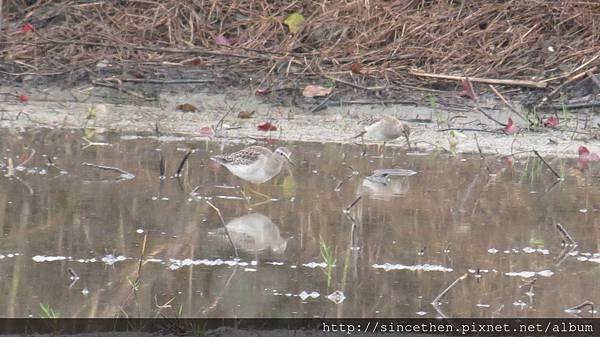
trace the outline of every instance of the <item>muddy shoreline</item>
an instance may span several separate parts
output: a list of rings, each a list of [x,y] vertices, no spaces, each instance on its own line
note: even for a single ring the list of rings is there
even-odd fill
[[[535,149],[542,154],[561,157],[575,157],[579,145],[585,145],[593,152],[600,152],[600,143],[596,138],[600,118],[586,111],[558,113],[561,122],[558,129],[538,127],[533,130],[526,130],[528,125],[500,102],[490,97],[480,98],[478,104],[489,108],[488,112],[495,120],[505,122],[510,116],[523,130],[514,136],[502,133],[502,126],[475,110],[467,100],[458,97],[440,103],[428,101],[422,95],[412,100],[415,104],[374,104],[378,99],[358,100],[347,94],[338,97],[339,101],[348,103],[331,106],[323,104],[319,111],[312,112],[324,99],[307,99],[296,94],[262,97],[248,89],[232,88],[226,89],[205,87],[200,90],[134,86],[120,91],[88,85],[65,89],[53,86],[27,90],[29,100],[23,103],[12,97],[24,89],[17,87],[4,87],[5,100],[0,109],[1,115],[0,128],[27,128],[40,127],[94,130],[96,136],[106,131],[114,131],[126,135],[140,134],[155,135],[157,130],[164,136],[180,136],[186,138],[210,138],[253,142],[264,139],[291,141],[358,143],[353,137],[360,131],[368,119],[383,114],[390,114],[409,122],[412,126],[411,149],[419,151],[430,151],[437,148],[450,152],[450,130],[459,131],[455,153],[478,153],[505,155]],[[265,132],[257,129],[258,124],[269,122],[278,127],[276,131]],[[177,106],[187,103],[198,109],[192,112],[181,111]],[[407,148],[403,138],[389,143],[389,145]],[[241,111],[253,113],[251,118],[244,119],[237,116]],[[203,132],[210,126],[216,133],[212,136]],[[90,116],[90,108],[94,108],[94,113]],[[385,103],[391,100],[379,99]]]

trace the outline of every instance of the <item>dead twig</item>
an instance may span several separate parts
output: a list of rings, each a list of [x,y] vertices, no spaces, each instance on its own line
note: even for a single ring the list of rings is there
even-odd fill
[[[594,304],[592,301],[587,300],[575,306],[569,308],[564,311],[573,314],[578,317],[582,317],[582,316],[578,314],[581,313],[582,309],[588,307],[590,307],[590,311],[593,317],[595,315]]]
[[[166,171],[165,165],[165,161],[161,151],[160,153],[159,151],[159,161],[160,159],[159,166],[159,179],[165,179],[165,169]]]
[[[577,245],[576,241],[572,238],[572,237],[560,223],[556,223],[556,227],[564,238],[567,239],[564,241],[568,242],[568,245]]]
[[[190,155],[196,151],[192,150],[188,150],[182,159],[182,160],[178,166],[177,171],[176,169],[175,177],[180,177],[184,166]]]
[[[239,258],[237,248],[234,243],[232,239],[226,226],[226,224],[220,210],[213,204],[209,201],[205,200],[208,205],[216,211],[219,217],[225,233],[230,243],[233,248],[236,259]]]
[[[316,106],[310,110],[310,113],[313,113],[321,110],[325,108],[326,108],[325,105],[332,97],[336,95],[336,93],[332,93],[329,95],[324,99]]]
[[[344,209],[344,213],[348,213],[362,198],[362,196],[358,196],[349,206]]]
[[[483,114],[486,117],[492,121],[500,125],[501,126],[505,127],[508,125],[502,122],[501,122],[494,118],[483,110],[483,109],[478,106],[476,106],[475,109],[476,110]]]
[[[466,273],[459,277],[440,293],[431,303],[434,308],[443,318],[447,318],[447,317],[439,308],[441,298],[451,289],[457,284],[461,281],[468,277],[468,273]]]
[[[563,179],[557,171],[541,156],[537,150],[533,149],[532,152],[543,162],[545,166],[549,168],[553,174],[557,177],[558,180]]]
[[[517,86],[533,88],[545,88],[547,85],[547,83],[541,82],[522,80],[498,79],[494,79],[474,77],[469,77],[469,81],[475,82],[491,84],[495,84],[511,86]],[[435,74],[423,72],[415,70],[411,70],[410,73],[413,75],[421,77],[426,77],[440,79],[444,79],[458,81],[462,81],[466,79],[466,77],[462,76],[447,75],[441,74]]]
[[[12,175],[13,179],[14,178],[21,183],[27,188],[28,192],[29,195],[32,196],[34,195],[34,191],[32,187],[25,181],[19,177],[15,175]]]
[[[18,165],[22,167],[23,167],[28,164],[36,153],[36,151],[35,149],[31,149],[30,155]]]
[[[140,254],[138,267],[137,274],[137,280],[138,282],[141,276],[141,272],[143,264],[143,260],[146,248],[148,232],[146,230],[144,234],[143,243],[141,248],[141,252]]]
[[[163,85],[180,84],[190,84],[209,83],[213,83],[216,81],[213,79],[182,79],[172,80],[150,79],[144,79],[126,78],[122,78],[117,81],[125,82],[138,83],[159,84]],[[115,79],[102,79],[107,81]]]
[[[490,84],[489,86],[490,88],[498,98],[500,98],[503,103],[514,113],[523,120],[531,124],[531,121],[527,120],[520,112],[509,103],[506,99],[494,86]]]
[[[360,85],[347,81],[337,78],[322,74],[321,76],[322,76],[328,79],[337,83],[341,83],[355,88],[364,90],[369,91],[377,91],[387,89],[387,87],[367,87]]]
[[[460,131],[458,132],[467,131],[477,132],[494,133],[501,134],[503,133],[497,130],[487,130],[483,129],[467,128],[446,128],[444,129],[435,130],[438,132],[453,131]]]
[[[596,66],[593,67],[587,71],[582,71],[584,72],[577,73],[571,76],[561,84],[544,97],[541,101],[539,105],[547,103],[559,93],[563,88],[571,83],[576,81],[588,75],[588,72],[592,72],[596,71],[598,67]]]
[[[84,166],[96,168],[104,170],[112,171],[120,173],[122,177],[130,179],[131,179],[136,176],[135,175],[131,173],[116,167],[101,165],[94,164],[86,162],[82,162],[80,166]]]
[[[111,83],[107,83],[100,81],[96,80],[92,80],[93,85],[105,87],[117,90],[143,100],[150,101],[156,100],[156,98],[154,97],[147,97],[142,94],[136,92],[131,90],[126,89]]]

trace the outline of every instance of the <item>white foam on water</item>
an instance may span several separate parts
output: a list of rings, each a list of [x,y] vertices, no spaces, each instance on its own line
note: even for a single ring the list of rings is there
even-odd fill
[[[234,200],[243,200],[243,198],[239,196],[230,196],[222,195],[218,195],[214,197],[219,199]]]
[[[276,266],[280,266],[285,264],[284,262],[280,262],[274,261],[272,262],[265,262],[265,264],[267,264]],[[255,262],[254,260],[253,262]]]
[[[341,304],[346,298],[343,292],[338,290],[334,292],[327,296],[327,299],[337,304]]]
[[[108,254],[101,259],[101,261],[108,265],[113,265],[117,262],[123,261],[127,259],[125,256],[115,256],[111,254]]]
[[[318,267],[322,268],[326,268],[327,266],[328,265],[324,262],[320,263],[312,262],[309,263],[306,263],[301,265],[313,269]]]
[[[32,256],[32,260],[36,262],[47,262],[60,261],[67,260],[67,257],[63,256],[45,256],[37,255],[33,257]]]
[[[195,260],[187,258],[182,260],[174,259],[170,258],[169,261],[170,262],[169,269],[173,270],[177,270],[183,267],[188,266],[202,265],[207,266],[220,266],[224,265],[229,266],[233,266],[238,265],[243,266],[247,266],[250,264],[247,262],[242,262],[236,259],[234,260],[227,260],[217,259],[213,260],[207,259],[203,259]]]
[[[312,293],[305,292],[307,291],[302,291],[298,296],[304,301],[308,299],[309,298],[317,299],[320,295],[318,292],[314,291],[310,292]]]
[[[503,273],[507,276],[516,276],[524,278],[530,278],[536,276],[536,275],[546,277],[550,277],[555,273],[549,270],[544,270],[542,271],[537,272],[529,271],[515,272],[511,272]]]
[[[414,265],[410,265],[394,264],[386,263],[382,265],[380,264],[376,264],[372,265],[373,268],[380,269],[384,269],[385,271],[396,270],[422,271],[432,271],[447,272],[451,272],[454,270],[451,268],[445,267],[441,265],[423,264]]]

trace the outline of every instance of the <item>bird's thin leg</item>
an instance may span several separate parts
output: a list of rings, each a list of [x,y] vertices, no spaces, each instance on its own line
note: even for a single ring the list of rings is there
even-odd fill
[[[256,203],[254,203],[249,205],[249,209],[251,209],[255,207],[270,203],[273,201],[271,199],[267,199],[260,202]]]
[[[240,190],[242,197],[246,203],[249,209],[250,207],[249,198],[245,192],[246,188],[245,186],[240,189]]]
[[[362,155],[363,157],[366,156],[367,151],[367,147],[364,141],[364,137],[365,136],[361,135],[361,142],[363,150],[362,151]]]
[[[272,197],[270,196],[257,191],[248,186],[248,188],[247,186],[248,191],[252,193],[260,196],[266,199],[272,199]]]
[[[251,204],[249,204],[249,208],[251,208],[262,205],[272,202],[272,197],[270,196],[257,191],[248,186],[247,189],[250,192],[264,198],[264,200],[257,203]]]
[[[404,135],[405,136],[409,152],[410,151],[412,151],[409,137],[409,134],[405,132]]]

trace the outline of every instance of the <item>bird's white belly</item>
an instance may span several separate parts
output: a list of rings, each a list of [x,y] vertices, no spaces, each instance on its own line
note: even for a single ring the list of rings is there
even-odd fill
[[[387,139],[383,132],[381,127],[380,122],[378,122],[371,125],[364,129],[366,131],[365,135],[368,139],[378,141],[383,141],[387,140]]]
[[[264,169],[262,161],[258,161],[249,165],[230,165],[226,166],[231,173],[244,180],[248,181],[252,183],[257,184],[263,183],[271,179],[273,175],[268,174]]]

